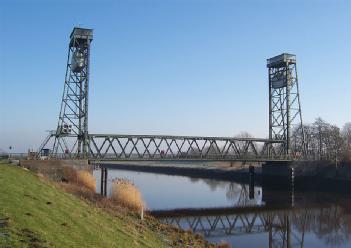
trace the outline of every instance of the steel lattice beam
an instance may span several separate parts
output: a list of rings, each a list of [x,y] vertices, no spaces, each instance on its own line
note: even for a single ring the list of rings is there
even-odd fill
[[[221,161],[256,161],[279,160],[286,160],[286,156],[284,152],[285,143],[281,140],[275,140],[248,138],[210,137],[188,136],[130,135],[102,134],[89,134],[89,157],[98,160],[198,160]]]

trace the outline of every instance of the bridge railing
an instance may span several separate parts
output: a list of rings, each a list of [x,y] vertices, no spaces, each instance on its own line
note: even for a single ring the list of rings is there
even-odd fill
[[[189,160],[238,161],[254,161],[277,160],[285,160],[286,158],[284,151],[285,142],[281,140],[276,140],[249,138],[211,137],[190,136],[140,135],[126,135],[104,134],[89,134],[89,157],[101,160]]]

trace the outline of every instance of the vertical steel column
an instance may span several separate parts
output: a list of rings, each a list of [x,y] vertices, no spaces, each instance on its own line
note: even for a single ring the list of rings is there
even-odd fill
[[[291,139],[291,132],[290,127],[291,129],[291,122],[290,124],[291,119],[290,114],[290,106],[291,108],[290,101],[290,92],[291,82],[289,66],[288,62],[286,62],[285,67],[286,85],[286,127],[286,153],[289,157],[291,154],[291,143],[290,145]]]
[[[249,166],[249,197],[250,199],[254,199],[254,175],[255,177],[254,172],[254,166]]]
[[[107,196],[107,184],[108,176],[108,172],[107,168],[103,167],[101,167],[101,179],[100,192],[102,196]]]
[[[270,79],[271,71],[273,69],[269,68],[268,71],[269,71],[268,75],[268,79],[269,85],[268,83],[269,95],[269,139],[271,140],[273,139],[272,134],[272,128],[273,124],[272,113],[272,83]],[[268,144],[267,150],[268,156],[269,157],[271,157],[272,149],[272,144]]]
[[[301,101],[300,96],[298,79],[297,66],[295,64],[295,71],[296,89],[297,99],[298,103],[297,103],[299,115],[300,120],[301,124],[302,145],[302,152],[304,156],[306,156],[308,155],[307,142],[305,130],[303,123],[302,113],[301,106]]]
[[[103,195],[104,195],[104,169],[105,168],[101,167],[101,173],[100,188],[100,194]]]
[[[104,196],[107,196],[107,189],[108,175],[108,170],[106,167],[105,170],[104,177],[105,175],[104,182],[105,182],[104,187]]]
[[[83,155],[84,157],[88,157],[89,147],[88,126],[88,101],[89,95],[90,67],[90,42],[91,42],[88,38],[87,43],[87,59],[88,57],[86,64],[86,80],[85,87],[84,92],[85,90],[85,95],[84,110],[85,108],[84,122],[83,137],[84,135],[83,144]]]
[[[78,144],[77,149],[77,156],[81,158],[82,146],[83,139],[82,134],[82,117],[84,116],[84,112],[82,108],[83,94],[83,81],[84,79],[81,74],[77,77],[79,78],[79,82],[77,83],[79,86],[79,93],[78,100],[79,104],[78,113],[78,135],[77,140]]]

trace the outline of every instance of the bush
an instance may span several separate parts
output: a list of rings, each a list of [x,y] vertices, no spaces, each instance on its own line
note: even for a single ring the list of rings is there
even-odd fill
[[[141,208],[145,205],[142,199],[141,194],[138,188],[130,181],[126,179],[118,179],[113,181],[112,186],[112,193],[111,198],[115,201],[119,203],[120,205],[124,206],[133,210],[141,210]]]

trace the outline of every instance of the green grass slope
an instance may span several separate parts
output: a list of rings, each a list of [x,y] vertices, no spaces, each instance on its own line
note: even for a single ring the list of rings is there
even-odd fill
[[[114,217],[110,214],[83,201],[72,195],[66,193],[52,184],[41,179],[37,176],[30,172],[18,167],[8,165],[0,164],[0,219],[4,218],[8,218],[8,222],[7,226],[0,227],[0,247],[103,247],[164,247],[165,245],[158,239],[157,235],[148,229],[126,222]]]

